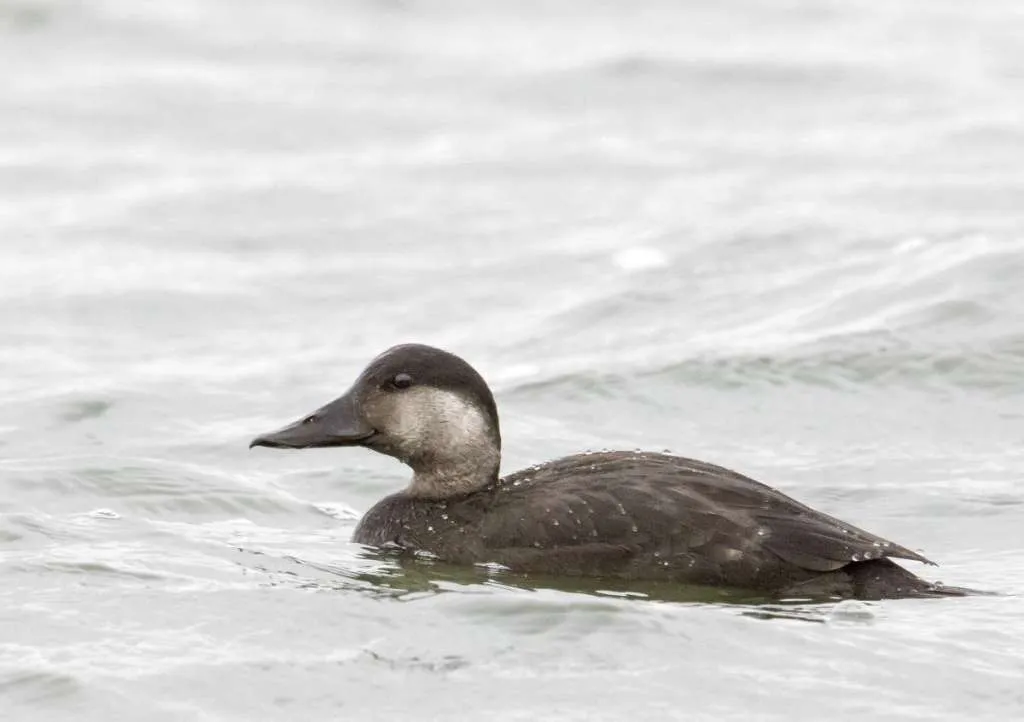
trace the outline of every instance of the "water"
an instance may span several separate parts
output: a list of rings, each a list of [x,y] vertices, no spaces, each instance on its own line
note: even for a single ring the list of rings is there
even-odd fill
[[[1018,719],[1024,712],[1024,204],[1024,19],[1017,2],[741,2],[703,4],[294,1],[290,3],[0,0],[0,713],[7,720],[650,719]],[[407,339],[438,344],[464,354],[493,383],[503,417],[506,471],[585,448],[667,448],[752,473],[816,507],[926,553],[943,565],[917,572],[1004,595],[963,600],[760,606],[672,600],[668,589],[584,591],[538,579],[532,590],[492,569],[399,568],[348,543],[358,515],[405,479],[401,466],[363,451],[248,452],[247,441],[334,398],[377,351]]]

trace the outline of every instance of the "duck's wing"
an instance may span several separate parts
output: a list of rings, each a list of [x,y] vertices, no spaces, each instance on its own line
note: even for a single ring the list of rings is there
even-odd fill
[[[936,564],[920,554],[905,547],[809,508],[787,497],[788,508],[755,511],[752,515],[767,531],[763,546],[787,561],[806,569],[817,571],[832,571],[853,562],[884,558],[896,558],[916,561],[931,565]]]
[[[854,526],[799,502],[773,488],[729,469],[687,459],[679,459],[680,465],[686,468],[689,477],[684,486],[703,501],[715,513],[736,518],[744,527],[752,528],[760,545],[792,564],[814,571],[832,571],[850,563],[890,557],[911,560],[933,565],[932,561],[908,548]]]
[[[768,552],[795,566],[812,571],[832,571],[854,562],[890,557],[933,563],[918,553],[812,509],[767,486],[728,469],[685,458],[659,454],[612,452],[569,457],[505,477],[495,501],[495,513],[486,515],[479,532],[485,548],[525,558],[542,556],[562,566],[606,559],[611,562],[644,553],[687,554],[719,559],[737,555],[758,556]],[[537,493],[537,485],[544,485],[544,493]]]

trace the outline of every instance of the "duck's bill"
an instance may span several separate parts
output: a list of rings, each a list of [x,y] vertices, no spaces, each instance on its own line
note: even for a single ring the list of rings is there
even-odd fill
[[[259,436],[252,440],[249,447],[261,446],[275,448],[298,449],[306,448],[359,445],[374,435],[376,431],[361,418],[358,406],[350,392],[308,416],[279,430]]]

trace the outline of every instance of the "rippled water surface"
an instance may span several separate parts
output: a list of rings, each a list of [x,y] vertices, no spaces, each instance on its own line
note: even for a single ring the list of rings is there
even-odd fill
[[[0,0],[0,717],[12,720],[217,720],[1020,719],[1024,714],[1024,14],[1018,3],[773,1],[716,3],[333,1]],[[642,587],[585,589],[376,557],[348,542],[359,514],[406,479],[399,464],[366,451],[248,452],[247,441],[332,399],[379,350],[410,339],[446,346],[472,361],[493,384],[502,414],[506,471],[586,448],[666,448],[749,472],[816,507],[926,553],[943,565],[915,572],[1002,594],[961,600],[759,606]]]

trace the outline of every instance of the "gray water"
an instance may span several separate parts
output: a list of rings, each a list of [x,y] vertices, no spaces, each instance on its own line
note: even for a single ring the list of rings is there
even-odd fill
[[[615,720],[1020,719],[1024,711],[1024,16],[1018,1],[545,2],[0,0],[0,717],[5,720]],[[942,566],[909,565],[926,577],[1002,593],[959,600],[764,606],[666,599],[649,589],[578,591],[552,580],[519,580],[422,564],[404,568],[348,542],[359,514],[406,482],[402,466],[364,450],[247,451],[247,442],[340,394],[372,355],[409,339],[444,346],[468,358],[492,382],[502,414],[506,470],[591,448],[667,449],[746,471],[809,504],[925,553]]]

